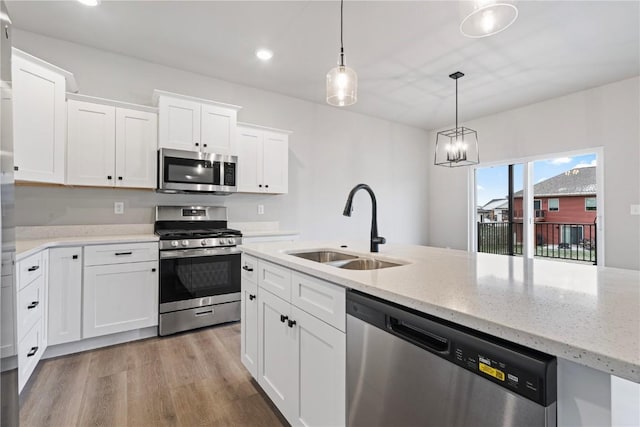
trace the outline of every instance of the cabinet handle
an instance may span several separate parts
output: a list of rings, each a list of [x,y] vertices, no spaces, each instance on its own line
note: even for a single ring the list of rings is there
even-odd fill
[[[31,357],[35,355],[37,352],[39,348],[38,346],[34,346],[36,347],[32,347],[30,351],[27,353],[27,357]]]
[[[32,309],[36,308],[39,304],[39,301],[35,301],[33,302],[29,305],[27,307],[28,309]]]
[[[297,322],[294,320],[288,320],[288,325],[291,329],[294,325],[296,325]]]
[[[254,271],[253,268],[250,267],[246,265],[242,267],[242,269],[249,272],[253,272]]]
[[[132,255],[132,252],[130,251],[128,252],[117,252],[116,251],[115,256]]]
[[[249,298],[250,300],[254,300],[256,297],[256,295],[249,294]]]
[[[29,272],[32,272],[37,270],[41,267],[38,265],[30,267],[28,269]]]
[[[75,260],[78,259],[78,255],[73,255],[72,258],[73,259]]]
[[[112,180],[112,176],[110,175],[108,175],[107,178],[108,180]]]
[[[119,175],[118,180],[123,180],[123,178],[124,177],[120,176]]]
[[[283,323],[285,323],[286,320],[288,320],[288,316],[282,315],[280,315],[280,321]]]

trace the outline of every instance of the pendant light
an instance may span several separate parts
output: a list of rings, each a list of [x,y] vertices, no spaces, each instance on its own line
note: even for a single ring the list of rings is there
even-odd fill
[[[463,35],[470,38],[478,38],[487,37],[498,33],[504,30],[513,24],[518,16],[518,8],[511,2],[499,0],[475,0],[473,3],[473,8],[463,19],[460,26],[460,30]],[[465,7],[470,2],[461,2]]]
[[[344,57],[343,36],[343,6],[344,0],[340,1],[340,50],[338,66],[330,70],[326,76],[326,100],[328,104],[341,107],[355,104],[357,101],[357,75],[355,71],[345,65]]]
[[[442,131],[437,133],[434,165],[453,167],[466,166],[479,163],[478,140],[476,131],[470,128],[458,126],[458,79],[465,75],[459,71],[448,76],[456,81],[456,107],[455,128]]]

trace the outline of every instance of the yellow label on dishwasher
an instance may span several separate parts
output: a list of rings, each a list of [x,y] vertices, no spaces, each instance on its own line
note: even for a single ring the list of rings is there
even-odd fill
[[[501,371],[497,369],[491,367],[481,362],[480,364],[479,362],[479,370],[498,379],[498,380],[503,381],[505,380],[505,374]]]

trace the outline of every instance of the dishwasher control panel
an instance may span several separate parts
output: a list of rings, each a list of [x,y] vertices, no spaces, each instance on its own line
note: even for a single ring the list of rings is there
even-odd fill
[[[480,375],[536,402],[544,404],[541,386],[543,379],[538,373],[522,368],[503,358],[496,357],[487,353],[486,349],[481,350],[469,345],[454,345],[453,352],[453,359],[456,364]]]

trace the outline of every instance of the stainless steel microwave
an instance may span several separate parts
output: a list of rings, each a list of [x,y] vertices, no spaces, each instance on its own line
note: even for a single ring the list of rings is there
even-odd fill
[[[189,192],[197,192],[225,195],[237,192],[237,156],[206,153],[161,148],[158,152],[158,191],[170,193]]]

